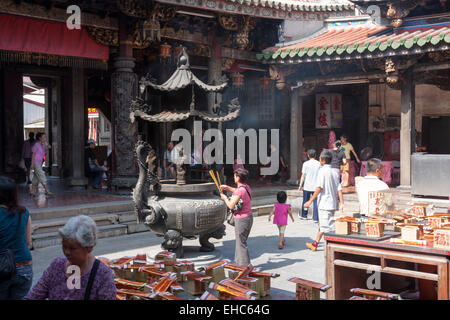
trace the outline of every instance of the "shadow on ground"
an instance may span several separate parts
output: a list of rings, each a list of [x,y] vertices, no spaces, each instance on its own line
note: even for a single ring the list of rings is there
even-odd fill
[[[255,264],[263,270],[270,269],[274,269],[294,264],[294,263],[306,261],[303,259],[293,258],[296,252],[300,253],[300,251],[309,250],[306,246],[306,242],[311,242],[311,239],[307,237],[286,237],[286,244],[283,250],[278,249],[279,237],[277,236],[257,236],[248,238],[248,246],[251,260],[253,261],[265,254],[269,254],[270,258],[266,263],[260,264]],[[235,245],[235,239],[223,241],[222,247],[217,247],[222,251],[224,258],[234,261]]]

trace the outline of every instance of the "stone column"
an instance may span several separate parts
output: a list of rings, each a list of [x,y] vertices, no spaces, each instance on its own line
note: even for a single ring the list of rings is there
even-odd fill
[[[222,75],[221,48],[217,38],[218,37],[214,37],[213,44],[211,50],[211,57],[208,64],[208,82],[213,85],[217,85],[219,80]],[[215,99],[217,95],[217,103],[221,102],[221,93],[208,93],[208,112],[212,113],[215,103]]]
[[[84,87],[85,89],[84,80],[84,69],[80,68],[72,68],[71,73],[71,98],[70,102],[71,106],[71,126],[72,130],[70,134],[72,135],[71,142],[68,146],[67,152],[70,152],[71,162],[72,166],[71,170],[71,175],[68,181],[69,186],[74,187],[83,187],[88,183],[88,179],[85,176],[85,164],[84,151],[85,143],[84,139],[85,133],[85,123],[84,119],[85,115]]]
[[[3,111],[3,129],[0,133],[1,137],[1,143],[3,168],[0,168],[0,170],[4,170],[4,175],[5,175],[19,182],[25,181],[25,174],[23,170],[18,167],[19,162],[21,158],[22,146],[24,141],[23,116],[23,87],[22,74],[14,71],[5,70],[3,73],[3,88],[0,88],[0,93],[4,92],[0,97],[2,99]]]
[[[119,39],[120,43],[119,50],[119,55],[114,62],[114,71],[111,77],[111,100],[113,120],[113,134],[114,170],[113,185],[120,187],[130,187],[134,186],[137,180],[137,170],[135,164],[135,157],[134,150],[137,139],[138,129],[137,122],[131,123],[129,114],[131,101],[137,96],[138,90],[138,77],[133,71],[135,64],[132,49],[132,41],[127,29],[126,17],[121,15],[119,25]]]
[[[290,106],[291,110],[290,131],[290,159],[289,164],[290,174],[290,178],[287,182],[290,184],[298,184],[301,174],[302,155],[303,145],[303,133],[302,112],[302,108],[303,100],[301,96],[299,98],[299,93],[298,89],[293,89],[291,92]]]
[[[410,187],[411,183],[411,155],[415,148],[415,85],[413,81],[413,75],[410,69],[405,74],[405,82],[401,89],[401,118],[400,141],[400,187]]]
[[[360,104],[359,139],[359,149],[356,151],[359,152],[366,146],[368,138],[368,122],[369,100],[369,84],[363,84],[360,99]]]

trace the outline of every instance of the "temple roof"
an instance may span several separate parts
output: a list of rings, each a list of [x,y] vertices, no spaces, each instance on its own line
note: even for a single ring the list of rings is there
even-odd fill
[[[393,55],[419,53],[423,51],[433,51],[448,50],[450,42],[450,15],[407,20],[400,28],[376,25],[370,18],[365,16],[342,19],[328,19],[325,27],[309,37],[288,43],[281,44],[264,50],[256,57],[266,63],[283,63],[294,64],[304,62],[337,60],[342,59],[352,59],[364,57],[371,58],[389,55]]]
[[[187,7],[217,12],[222,14],[245,15],[259,17],[265,19],[275,19],[301,21],[322,21],[331,16],[346,16],[354,14],[355,5],[347,0],[209,0],[205,1],[187,0],[156,0],[156,2],[172,5]]]
[[[288,11],[308,11],[312,12],[331,11],[340,11],[352,9],[355,7],[350,1],[346,0],[225,0],[228,2],[240,4],[245,4],[260,7],[266,7],[285,10]]]

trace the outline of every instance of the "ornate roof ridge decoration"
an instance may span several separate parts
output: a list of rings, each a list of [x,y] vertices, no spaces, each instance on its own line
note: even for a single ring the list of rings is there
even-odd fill
[[[239,116],[240,110],[239,102],[237,98],[232,99],[226,107],[219,106],[214,113],[211,113],[195,110],[195,105],[194,84],[203,90],[209,92],[217,92],[223,89],[227,86],[226,76],[222,79],[222,83],[218,85],[209,85],[204,83],[194,75],[190,69],[189,58],[184,47],[183,47],[178,57],[177,69],[167,81],[163,84],[159,85],[145,78],[140,79],[140,86],[141,95],[145,95],[146,86],[164,92],[177,91],[191,85],[192,89],[192,95],[189,107],[189,111],[163,111],[157,114],[151,115],[148,112],[150,108],[145,104],[145,100],[139,97],[131,103],[130,110],[130,119],[133,124],[135,117],[139,117],[146,121],[157,122],[172,122],[184,120],[192,116],[197,116],[207,121],[214,122],[224,122],[234,120]]]
[[[117,0],[115,1],[116,5],[121,12],[128,16],[138,18],[146,18],[151,15],[151,14],[153,7],[153,2],[149,1],[135,0]]]
[[[190,85],[196,85],[205,91],[210,92],[217,92],[223,90],[227,85],[227,80],[218,85],[210,85],[206,84],[196,77],[191,71],[189,62],[189,58],[186,52],[185,48],[183,48],[178,58],[177,69],[167,81],[161,85],[152,82],[144,79],[140,81],[141,85],[145,85],[157,90],[169,92],[170,91],[174,91],[182,89]]]
[[[276,19],[300,21],[321,21],[331,16],[341,16],[354,14],[355,5],[347,0],[311,0],[307,1],[303,0],[204,0],[197,1],[193,0],[156,0],[156,2],[161,3],[206,10],[228,14],[244,15],[258,17],[269,19]]]
[[[272,47],[264,50],[256,57],[266,63],[298,64],[304,62],[310,62],[369,58],[373,59],[388,56],[419,54],[429,52],[450,50],[450,18],[446,22],[442,19],[437,20],[433,19],[419,19],[418,25],[407,28],[392,29],[392,27],[378,25],[371,22],[360,26],[356,25],[345,28],[328,27],[314,37],[307,40],[300,40],[296,43],[285,46]]]

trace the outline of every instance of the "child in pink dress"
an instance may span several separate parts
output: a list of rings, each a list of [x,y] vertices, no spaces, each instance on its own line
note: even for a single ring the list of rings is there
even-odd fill
[[[269,216],[268,221],[271,221],[271,217],[274,216],[273,224],[276,224],[279,230],[280,241],[278,249],[283,249],[285,244],[284,235],[288,219],[288,214],[291,218],[292,222],[295,222],[291,210],[291,205],[285,203],[287,199],[287,195],[284,191],[280,191],[277,196],[278,203],[274,203],[274,208]]]

